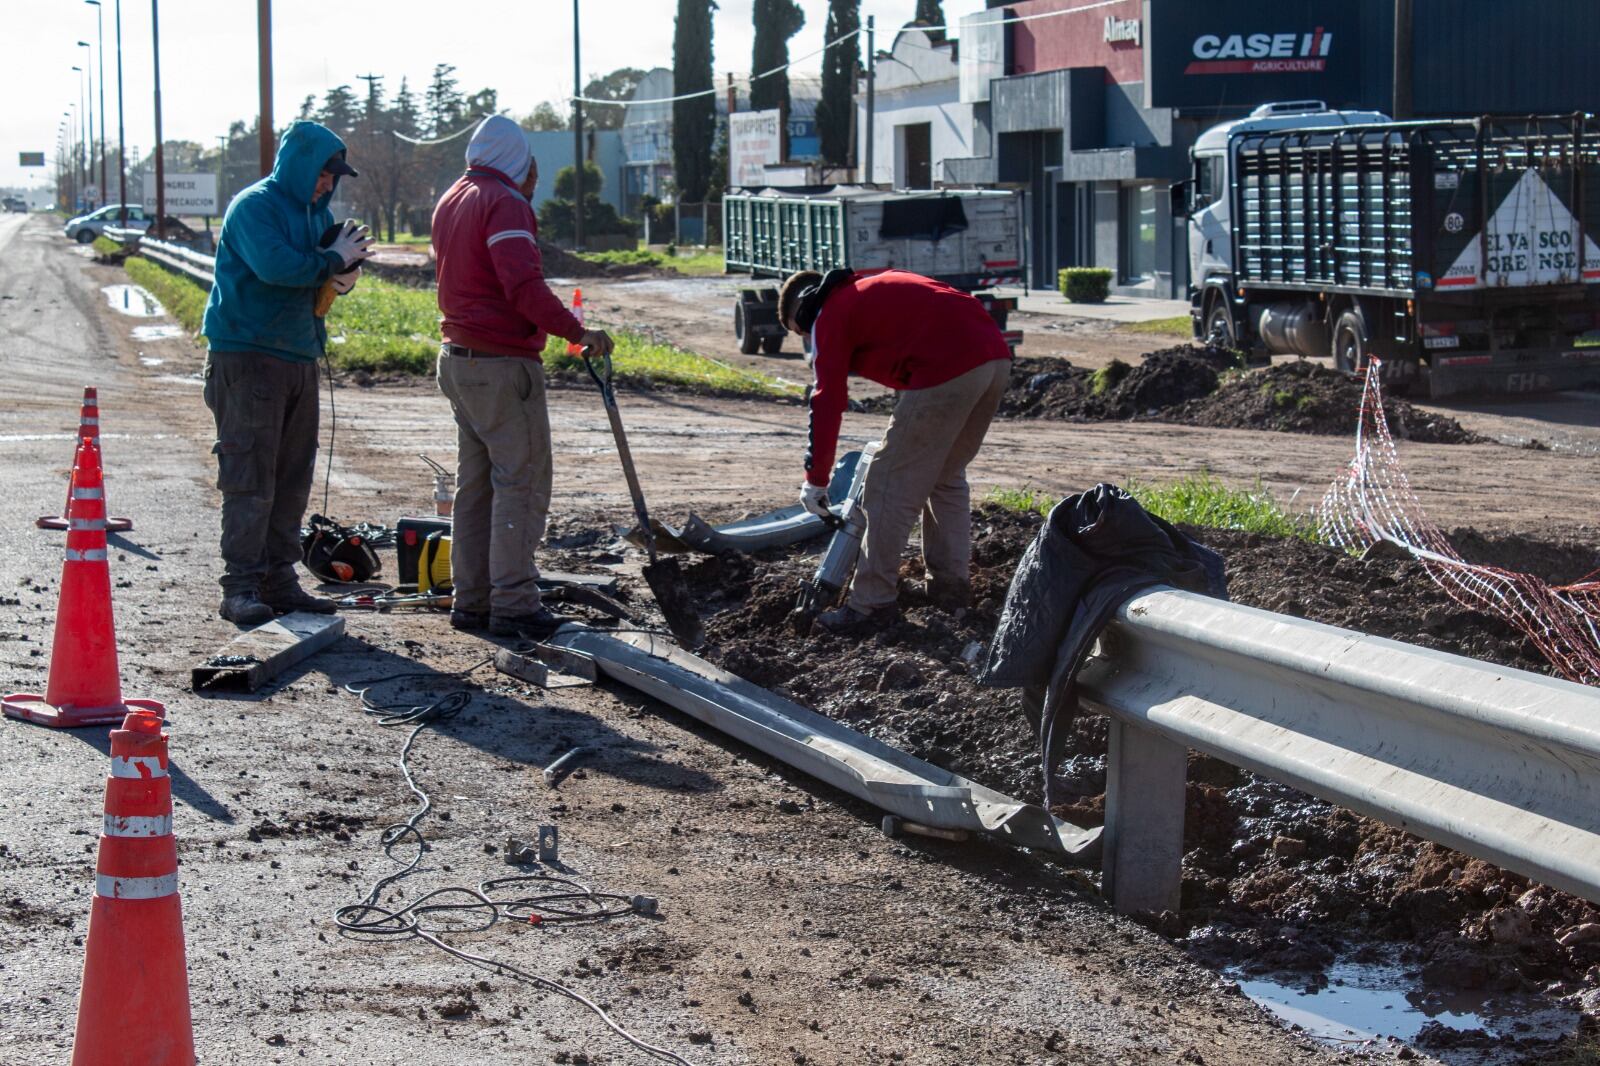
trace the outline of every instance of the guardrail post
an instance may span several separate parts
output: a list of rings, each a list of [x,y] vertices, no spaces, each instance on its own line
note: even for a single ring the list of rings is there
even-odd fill
[[[1114,718],[1110,721],[1103,848],[1103,894],[1119,913],[1177,911],[1180,898],[1187,759],[1187,748],[1153,731]]]

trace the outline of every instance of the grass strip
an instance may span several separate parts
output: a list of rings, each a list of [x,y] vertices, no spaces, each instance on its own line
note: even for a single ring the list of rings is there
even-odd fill
[[[688,255],[679,254],[672,256],[644,249],[592,253],[576,253],[580,258],[593,263],[608,265],[640,265],[656,268],[666,267],[690,276],[720,276],[726,272],[723,256],[720,251],[709,251]]]
[[[1171,317],[1124,324],[1119,328],[1125,332],[1185,338],[1192,338],[1192,323],[1189,314]]]
[[[1229,487],[1209,473],[1201,473],[1157,486],[1130,479],[1125,488],[1148,512],[1175,524],[1247,532],[1273,536],[1292,537],[1315,543],[1322,543],[1311,517],[1289,513],[1258,481],[1249,491]],[[1029,486],[992,489],[985,501],[1012,512],[1047,514],[1058,501],[1058,497]]]
[[[191,335],[199,333],[209,293],[193,280],[173,273],[159,265],[137,256],[130,256],[124,263],[125,270],[132,281],[156,298],[168,314],[175,318]]]

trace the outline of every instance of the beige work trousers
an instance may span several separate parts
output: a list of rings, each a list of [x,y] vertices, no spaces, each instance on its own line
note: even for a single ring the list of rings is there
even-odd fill
[[[464,357],[441,352],[437,373],[439,388],[451,403],[458,430],[457,492],[453,510],[451,562],[455,609],[507,618],[536,612],[541,604],[534,553],[546,530],[552,487],[551,441],[542,364],[533,359]]]
[[[861,498],[868,522],[848,602],[852,609],[865,613],[893,604],[897,598],[900,557],[920,514],[922,522],[922,547],[927,578],[942,584],[967,584],[970,580],[971,532],[970,491],[965,469],[978,452],[1009,381],[1011,360],[992,360],[940,386],[901,392],[881,446],[870,465]]]

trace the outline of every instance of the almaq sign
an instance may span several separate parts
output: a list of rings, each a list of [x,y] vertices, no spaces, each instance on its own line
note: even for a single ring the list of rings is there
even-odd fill
[[[1310,33],[1234,34],[1224,37],[1206,33],[1195,38],[1192,48],[1193,61],[1188,64],[1185,74],[1270,73],[1320,72],[1326,69],[1327,59],[1332,50],[1333,34],[1318,26]]]

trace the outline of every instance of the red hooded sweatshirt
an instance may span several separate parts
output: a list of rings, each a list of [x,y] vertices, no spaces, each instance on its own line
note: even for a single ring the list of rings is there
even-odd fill
[[[474,165],[440,199],[433,216],[432,242],[436,258],[438,302],[442,313],[442,334],[444,342],[499,355],[539,358],[550,333],[576,343],[584,329],[546,283],[536,237],[537,223],[531,206],[506,175],[489,168]]]
[[[826,486],[832,470],[842,416],[848,405],[848,376],[855,374],[896,390],[917,390],[944,384],[990,361],[1012,358],[999,327],[977,299],[938,281],[911,272],[893,269],[855,277],[828,294],[812,327],[815,384],[810,401],[810,436],[805,465],[809,482]]]

